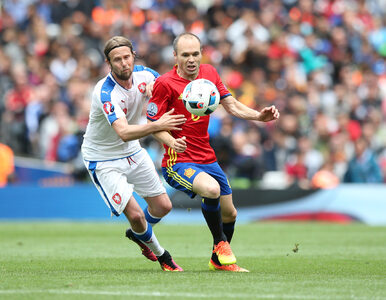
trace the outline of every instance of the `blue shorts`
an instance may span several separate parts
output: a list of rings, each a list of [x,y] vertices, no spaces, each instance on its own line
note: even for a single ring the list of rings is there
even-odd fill
[[[226,195],[233,194],[228,180],[225,174],[217,162],[209,164],[183,163],[178,163],[170,167],[162,167],[163,176],[169,185],[176,189],[184,192],[193,198],[197,195],[192,191],[193,187],[193,182],[195,178],[199,173],[204,172],[216,179],[220,186],[220,195]]]

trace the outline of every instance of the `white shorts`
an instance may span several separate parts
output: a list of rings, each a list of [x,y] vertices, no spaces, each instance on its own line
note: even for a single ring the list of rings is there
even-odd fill
[[[143,149],[133,155],[125,158],[115,160],[99,162],[84,161],[90,175],[97,189],[107,205],[116,216],[119,216],[123,211],[131,197],[134,191],[142,197],[153,197],[167,192],[166,191],[152,161],[146,150]]]

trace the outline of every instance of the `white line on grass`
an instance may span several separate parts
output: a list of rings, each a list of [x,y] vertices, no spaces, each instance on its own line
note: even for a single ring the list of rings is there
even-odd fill
[[[42,290],[0,290],[0,294],[28,294],[32,293],[41,294],[62,294],[85,295],[96,295],[119,296],[142,296],[165,297],[174,297],[197,298],[212,298],[216,297],[221,298],[236,298],[236,299],[256,297],[260,299],[275,299],[279,298],[284,299],[320,299],[320,297],[308,295],[270,294],[237,294],[213,293],[209,294],[191,293],[186,293],[174,292],[176,293],[161,292],[153,291],[155,292],[145,291],[144,292],[138,291],[101,291],[79,290],[68,290],[60,289],[54,290],[52,289],[46,290],[40,289]],[[345,297],[340,297],[336,295],[332,299],[367,299],[367,297],[361,297],[353,296],[349,298]],[[383,298],[373,298],[374,300]]]

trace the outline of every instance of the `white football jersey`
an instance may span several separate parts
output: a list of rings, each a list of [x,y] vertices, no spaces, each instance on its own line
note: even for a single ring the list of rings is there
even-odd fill
[[[131,89],[126,89],[116,82],[111,73],[97,83],[93,91],[91,107],[89,119],[82,146],[82,152],[83,158],[87,161],[103,161],[117,159],[129,156],[139,151],[141,147],[138,140],[124,142],[117,134],[111,126],[114,121],[121,117],[126,117],[129,124],[139,124],[143,113],[143,107],[148,100],[145,95],[145,90],[146,84],[151,83],[160,74],[149,68],[137,65],[133,69],[133,84]]]

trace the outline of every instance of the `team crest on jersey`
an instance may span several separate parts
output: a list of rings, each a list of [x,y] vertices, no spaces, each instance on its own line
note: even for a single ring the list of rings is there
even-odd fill
[[[110,102],[105,102],[103,106],[104,112],[109,115],[110,113],[111,115],[114,111],[114,105]]]
[[[146,84],[147,83],[143,82],[139,84],[138,87],[138,88],[141,93],[145,93],[146,89]]]
[[[157,114],[158,110],[158,108],[156,104],[152,102],[151,101],[148,105],[147,110],[147,114],[151,117],[155,116]]]
[[[197,171],[191,168],[189,168],[184,170],[184,175],[189,178],[191,178],[194,174],[194,173]]]
[[[119,193],[115,193],[117,194],[114,194],[112,198],[115,203],[117,204],[121,204],[121,197]]]

